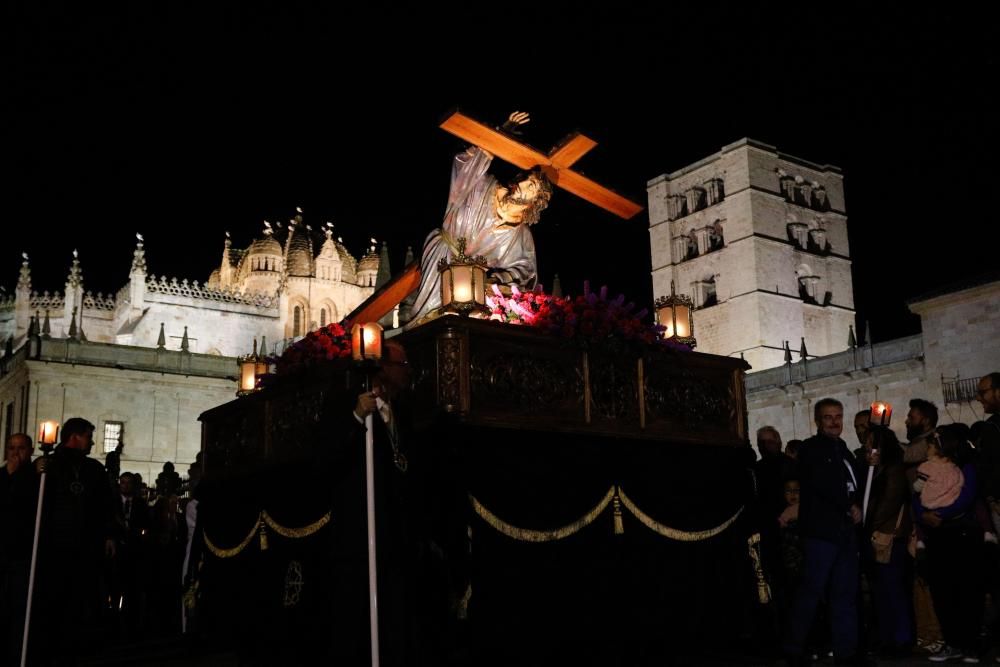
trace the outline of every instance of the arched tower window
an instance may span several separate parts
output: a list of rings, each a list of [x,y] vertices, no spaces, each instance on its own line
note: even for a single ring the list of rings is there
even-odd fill
[[[293,312],[293,336],[297,337],[302,335],[302,310],[300,306],[295,306]]]
[[[321,308],[320,313],[320,326],[324,328],[327,324],[327,312],[326,308]]]

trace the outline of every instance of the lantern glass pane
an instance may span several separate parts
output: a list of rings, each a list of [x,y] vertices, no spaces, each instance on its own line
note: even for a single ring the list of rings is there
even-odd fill
[[[256,364],[253,359],[240,362],[241,376],[240,386],[242,391],[252,391],[255,387],[255,370]]]
[[[360,324],[355,323],[351,329],[351,341],[352,359],[355,361],[361,361],[361,348],[360,344],[361,338],[360,332],[362,328]]]
[[[473,274],[472,267],[468,265],[452,266],[452,278],[453,302],[457,304],[462,303],[469,303],[473,301],[473,289],[472,280]]]
[[[473,269],[474,293],[474,297],[476,304],[485,305],[485,297],[486,269],[480,266],[474,266]]]
[[[50,420],[40,422],[38,440],[40,444],[49,445],[54,445],[57,440],[59,428],[59,423]]]
[[[379,360],[382,355],[382,327],[376,322],[370,322],[363,325],[364,335],[365,358]]]
[[[664,326],[667,330],[665,335],[669,337],[673,335],[672,328],[673,330],[672,321],[672,308],[669,306],[662,306],[657,311],[657,320],[660,325]]]
[[[448,268],[441,272],[441,304],[446,306],[452,302],[452,269]]]
[[[676,319],[676,335],[679,337],[687,337],[691,336],[690,323],[690,309],[684,305],[677,305],[675,313]]]

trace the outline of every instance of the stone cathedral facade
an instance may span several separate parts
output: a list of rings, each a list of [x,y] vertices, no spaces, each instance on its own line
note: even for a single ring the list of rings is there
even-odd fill
[[[256,339],[273,352],[312,329],[340,320],[373,292],[377,281],[387,276],[387,251],[383,245],[381,258],[373,244],[361,258],[355,258],[329,228],[314,232],[299,214],[286,225],[266,224],[262,233],[245,248],[235,247],[227,232],[219,265],[206,279],[157,277],[148,268],[155,265],[155,248],[147,249],[138,236],[126,284],[111,295],[84,290],[85,260],[74,253],[63,293],[36,292],[32,288],[30,258],[24,256],[14,293],[0,301],[0,339],[6,346],[0,366],[0,436],[23,430],[34,436],[40,421],[82,416],[96,424],[94,457],[101,460],[119,439],[124,443],[122,469],[140,472],[148,482],[169,459],[183,472],[200,449],[199,413],[234,398],[236,387],[236,357],[250,352]]]

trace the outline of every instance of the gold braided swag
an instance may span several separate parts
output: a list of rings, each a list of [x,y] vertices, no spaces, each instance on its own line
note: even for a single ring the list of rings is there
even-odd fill
[[[720,534],[732,525],[740,515],[744,508],[740,507],[731,517],[718,526],[706,530],[696,531],[686,531],[666,526],[656,521],[644,512],[630,499],[626,496],[623,490],[619,489],[622,504],[642,523],[655,532],[666,538],[686,542],[693,542],[707,540]]]
[[[589,512],[576,521],[560,528],[542,531],[520,528],[503,521],[489,510],[470,494],[469,498],[477,514],[487,523],[499,532],[516,540],[530,542],[548,542],[563,539],[579,531],[591,523],[599,516],[612,500],[615,490],[613,486],[600,502]]]
[[[248,535],[235,547],[224,549],[216,545],[209,537],[208,533],[203,533],[205,543],[210,553],[219,558],[231,558],[241,553],[251,542],[255,535],[259,536],[260,549],[263,551],[268,549],[268,537],[266,529],[270,528],[274,533],[287,538],[294,539],[307,537],[315,533],[329,523],[331,519],[331,513],[327,512],[316,521],[305,526],[294,528],[283,526],[276,521],[264,509],[258,516]]]
[[[575,521],[562,527],[548,530],[534,530],[515,526],[504,521],[486,507],[477,499],[469,493],[470,501],[477,514],[489,525],[502,534],[515,540],[534,543],[547,542],[563,539],[578,532],[596,520],[609,505],[613,505],[615,515],[614,530],[615,534],[622,534],[624,530],[621,518],[620,506],[624,505],[640,522],[661,536],[678,541],[687,542],[703,541],[719,535],[731,526],[745,509],[741,506],[733,515],[721,524],[710,529],[697,531],[686,531],[670,527],[658,522],[640,509],[624,492],[620,487],[612,486],[607,493],[595,507]]]

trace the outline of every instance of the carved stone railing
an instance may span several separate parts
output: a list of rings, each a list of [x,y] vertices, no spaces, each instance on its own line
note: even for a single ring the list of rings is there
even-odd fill
[[[60,293],[50,293],[46,291],[40,294],[37,292],[32,292],[29,302],[31,312],[38,311],[42,313],[47,310],[51,312],[60,311],[64,309],[65,305],[64,296]]]
[[[234,291],[212,289],[201,285],[196,281],[189,282],[185,279],[180,281],[176,278],[168,279],[164,276],[158,279],[154,276],[150,276],[146,283],[146,289],[148,293],[157,294],[166,294],[213,301],[269,308],[277,306],[277,299],[273,296],[263,294],[245,293]]]
[[[110,294],[105,297],[104,293],[99,292],[95,295],[94,293],[87,291],[83,298],[83,307],[87,309],[109,311],[113,311],[116,306],[116,299]]]
[[[876,344],[872,346],[867,345],[820,357],[808,358],[805,363],[799,361],[763,370],[749,374],[746,379],[746,391],[751,392],[805,382],[809,380],[848,374],[890,364],[920,360],[923,356],[922,335],[916,335]]]

